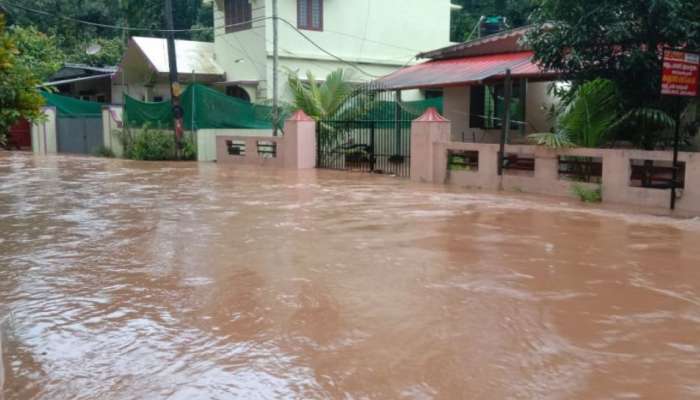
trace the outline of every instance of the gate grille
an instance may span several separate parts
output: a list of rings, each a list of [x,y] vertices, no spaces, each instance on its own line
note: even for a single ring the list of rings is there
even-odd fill
[[[411,122],[424,111],[420,109],[411,109],[410,103],[401,102],[400,95],[374,87],[370,84],[359,88],[349,98],[340,112],[336,116],[318,121],[317,128],[318,147],[317,162],[319,168],[381,173],[405,177],[410,175]],[[424,102],[420,102],[422,107],[425,108]]]

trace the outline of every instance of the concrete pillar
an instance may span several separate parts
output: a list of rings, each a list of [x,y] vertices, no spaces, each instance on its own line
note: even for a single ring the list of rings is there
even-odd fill
[[[450,121],[441,116],[435,108],[429,108],[422,116],[413,121],[411,131],[411,178],[413,181],[434,183],[438,182],[443,184],[445,177],[446,162],[447,163],[444,144],[448,143],[450,138],[451,126]]]
[[[630,159],[624,150],[606,150],[603,155],[602,160],[603,164],[602,179],[602,184],[603,198],[605,202],[623,203],[627,202],[627,198],[626,194],[629,189],[629,179],[631,174]]]
[[[123,147],[117,131],[123,129],[123,108],[120,106],[114,106],[111,105],[107,106],[103,106],[102,111],[103,139],[104,146],[112,150],[116,157],[123,157]]]
[[[317,146],[316,139],[316,122],[301,110],[299,110],[292,115],[285,123],[283,148],[284,154],[284,167],[292,169],[311,169],[316,167]]]
[[[32,150],[35,155],[40,155],[57,154],[57,111],[55,107],[44,107],[43,110],[44,116],[43,120],[32,124],[31,130],[32,138]]]
[[[547,181],[556,182],[559,178],[559,156],[556,151],[542,146],[537,146],[535,149],[536,162],[535,160],[535,178],[541,182]]]

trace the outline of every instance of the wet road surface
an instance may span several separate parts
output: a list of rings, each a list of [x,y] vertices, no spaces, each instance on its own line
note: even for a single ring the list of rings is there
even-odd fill
[[[232,168],[214,165],[145,163],[70,157],[37,158],[0,153],[0,316],[9,315],[2,328],[6,381],[2,392],[6,400],[50,399],[700,399],[700,222],[602,211],[546,198],[490,194],[416,184],[394,178],[327,171],[288,172]]]

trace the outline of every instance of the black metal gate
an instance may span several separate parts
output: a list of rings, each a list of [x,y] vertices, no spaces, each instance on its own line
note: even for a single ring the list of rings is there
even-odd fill
[[[418,116],[403,107],[399,95],[369,86],[364,86],[356,91],[337,114],[330,118],[320,120],[317,125],[317,168],[323,168],[389,174],[404,177],[410,176],[411,121]]]

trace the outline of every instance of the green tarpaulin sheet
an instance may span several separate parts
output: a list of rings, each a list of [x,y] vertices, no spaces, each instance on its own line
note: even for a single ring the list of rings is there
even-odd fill
[[[81,100],[70,97],[41,91],[41,94],[44,98],[48,106],[51,106],[56,108],[59,117],[72,118],[77,118],[92,117],[96,118],[101,117],[103,104],[99,103]]]

